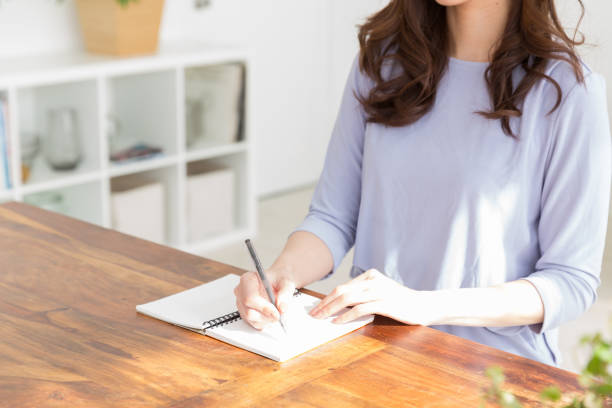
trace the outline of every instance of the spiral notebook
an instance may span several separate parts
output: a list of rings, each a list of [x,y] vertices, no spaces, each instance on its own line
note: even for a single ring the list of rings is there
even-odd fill
[[[364,326],[374,320],[372,315],[344,324],[335,324],[331,322],[334,316],[321,320],[313,318],[307,313],[320,301],[315,297],[301,292],[297,292],[285,317],[287,333],[283,331],[279,323],[271,324],[259,332],[242,320],[236,309],[233,290],[239,282],[239,275],[230,274],[213,281],[146,304],[138,305],[136,311],[155,318],[217,339],[232,345],[280,362],[285,361]]]

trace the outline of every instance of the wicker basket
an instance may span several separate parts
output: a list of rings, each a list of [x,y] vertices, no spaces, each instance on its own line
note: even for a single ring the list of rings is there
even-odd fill
[[[89,52],[122,56],[139,55],[155,53],[158,46],[159,29],[163,8],[164,0],[140,0],[136,2],[131,2],[126,6],[120,6],[116,0],[77,0],[77,9],[86,47]]]

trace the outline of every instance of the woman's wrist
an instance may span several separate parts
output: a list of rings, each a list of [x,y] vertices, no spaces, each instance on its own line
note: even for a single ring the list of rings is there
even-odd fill
[[[426,311],[425,316],[425,326],[449,324],[447,322],[453,318],[451,317],[453,301],[449,297],[449,293],[444,291],[436,290],[431,291],[419,291],[419,296],[421,299],[421,303]]]
[[[270,280],[275,281],[279,281],[282,279],[286,279],[294,283],[298,288],[301,287],[300,282],[296,282],[296,278],[294,275],[294,268],[290,265],[285,263],[281,263],[277,261],[266,271]]]
[[[447,314],[446,308],[447,302],[443,295],[440,291],[424,291],[416,291],[418,302],[421,306],[423,311],[421,324],[425,326],[438,325],[444,324]]]
[[[491,303],[493,293],[492,288],[458,288],[456,289],[446,289],[430,291],[422,291],[423,304],[427,307],[428,313],[427,317],[428,321],[428,325],[451,325],[474,326],[488,325],[496,317],[495,305]],[[493,313],[486,313],[488,309]]]
[[[428,308],[428,325],[492,326],[498,327],[505,326],[527,325],[543,322],[543,305],[538,293],[527,281],[512,281],[497,286],[480,288],[462,288],[420,292],[423,306]],[[516,299],[522,299],[521,303],[517,304]]]

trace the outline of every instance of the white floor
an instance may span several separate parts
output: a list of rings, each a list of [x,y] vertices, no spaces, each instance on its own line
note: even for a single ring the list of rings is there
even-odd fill
[[[259,209],[259,234],[252,239],[265,268],[271,264],[282,249],[288,235],[301,221],[307,212],[313,189],[311,187],[260,200]],[[612,251],[608,250],[604,261],[603,276],[599,299],[596,303],[587,313],[577,320],[566,324],[561,328],[559,341],[564,361],[562,367],[574,371],[578,371],[585,365],[580,361],[585,359],[584,353],[577,346],[582,335],[601,331],[610,335],[610,317],[612,317],[612,282],[606,278],[612,270]],[[253,270],[252,262],[243,243],[233,245],[210,252],[201,254],[206,257],[242,268]],[[344,260],[337,272],[330,278],[313,284],[308,287],[326,294],[339,284],[349,279],[348,274],[352,259],[352,251]]]

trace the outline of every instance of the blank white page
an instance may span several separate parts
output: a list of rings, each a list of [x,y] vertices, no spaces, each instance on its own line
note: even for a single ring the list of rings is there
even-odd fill
[[[233,289],[239,284],[240,276],[233,274],[229,274],[221,278],[155,301],[137,306],[137,311],[172,324],[195,330],[202,330],[202,323],[237,311]]]
[[[285,334],[279,323],[272,324],[260,331],[253,328],[241,319],[225,325],[206,330],[205,334],[231,344],[277,361],[284,361],[296,356],[357,329],[373,321],[373,316],[367,316],[354,321],[343,324],[336,324],[331,322],[335,316],[322,320],[311,317],[308,312],[319,302],[318,298],[302,293],[294,298],[291,306],[291,310],[285,317],[288,332]]]

